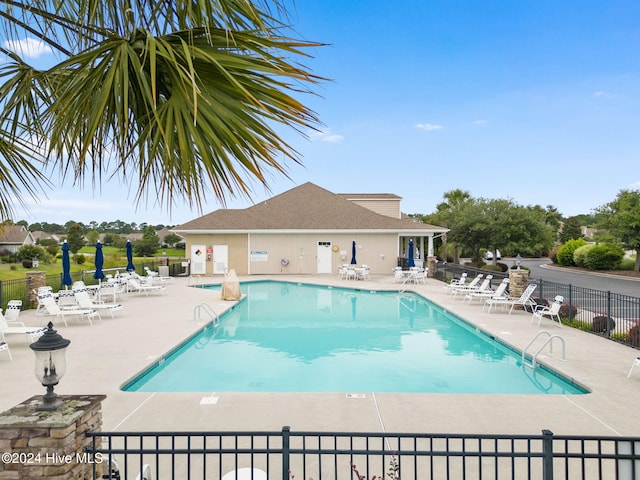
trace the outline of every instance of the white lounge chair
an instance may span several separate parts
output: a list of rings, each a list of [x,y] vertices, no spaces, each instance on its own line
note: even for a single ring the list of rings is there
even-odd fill
[[[4,315],[7,322],[10,324],[13,322],[19,322],[19,317],[22,307],[22,300],[10,300],[7,305]]]
[[[27,327],[21,322],[14,322],[10,325],[6,320],[4,316],[0,312],[0,332],[2,336],[1,340],[7,343],[4,335],[15,334],[26,335],[27,340],[32,343],[44,334],[45,328],[39,327]]]
[[[5,351],[7,352],[10,360],[12,361],[12,355],[8,344],[5,340],[3,335],[1,331],[0,334],[0,352]]]
[[[537,288],[537,284],[530,284],[519,298],[515,299],[511,298],[501,299],[495,298],[497,299],[490,298],[485,301],[485,306],[488,306],[488,313],[494,305],[502,305],[505,310],[510,305],[509,313],[510,315],[516,305],[520,305],[526,308],[528,306],[533,308],[537,305],[535,301],[531,298],[533,291]]]
[[[74,291],[77,304],[80,308],[88,310],[103,310],[108,311],[112,318],[114,318],[114,312],[124,312],[124,308],[122,304],[113,303],[95,302],[90,296],[86,290]]]
[[[461,286],[466,284],[468,274],[466,273],[468,272],[463,272],[459,278],[457,279],[452,279],[450,283],[444,285],[445,294],[446,293],[451,293],[452,290],[458,286]]]
[[[509,279],[505,277],[495,290],[475,291],[470,292],[465,295],[465,298],[469,304],[476,299],[497,299],[501,298],[505,299],[509,298],[504,294],[509,284]]]
[[[484,274],[479,274],[469,282],[462,285],[457,285],[450,288],[449,292],[454,294],[455,295],[457,290],[462,289],[472,289],[477,287],[484,276]]]
[[[93,327],[92,319],[96,318],[101,319],[99,312],[94,309],[82,309],[78,307],[74,308],[62,309],[55,301],[52,297],[45,297],[40,300],[43,306],[44,311],[44,315],[55,317],[57,319],[62,319],[66,326],[68,326],[67,317],[75,317],[86,318]]]
[[[158,292],[164,295],[166,289],[166,285],[157,285],[142,283],[133,277],[128,280],[128,292],[143,293],[147,296],[149,292]]]
[[[537,305],[534,309],[532,316],[531,323],[537,318],[538,320],[538,328],[540,324],[543,317],[549,317],[550,320],[559,327],[562,328],[562,325],[559,313],[560,308],[564,300],[563,296],[557,295],[550,306]]]
[[[464,294],[473,292],[488,291],[490,290],[490,284],[494,275],[487,275],[482,281],[482,283],[476,283],[474,286],[472,281],[469,285],[464,286],[460,286],[453,289],[453,295],[456,296],[459,294]],[[481,277],[482,274],[480,274],[475,278]]]

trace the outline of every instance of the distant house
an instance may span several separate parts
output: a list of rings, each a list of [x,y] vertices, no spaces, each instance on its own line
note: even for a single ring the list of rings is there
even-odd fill
[[[191,274],[223,274],[232,267],[240,275],[292,273],[299,274],[336,274],[340,265],[352,262],[352,251],[355,245],[355,263],[368,265],[373,273],[390,274],[392,270],[407,253],[409,241],[413,240],[418,264],[425,261],[424,253],[433,258],[433,238],[446,234],[447,228],[424,224],[402,215],[400,207],[401,197],[393,194],[335,194],[312,183],[306,183],[246,209],[220,209],[195,219],[171,230],[185,237],[187,257],[191,260]]]
[[[597,229],[590,227],[585,226],[581,226],[580,228],[582,237],[586,240],[592,240],[594,236],[594,235],[597,231]]]
[[[36,243],[40,240],[53,240],[61,244],[62,242],[62,238],[66,234],[60,234],[52,233],[41,231],[32,231],[32,235]]]
[[[22,225],[8,225],[6,226],[0,226],[0,254],[12,254],[17,252],[19,248],[25,245],[35,245],[35,240],[32,234]]]

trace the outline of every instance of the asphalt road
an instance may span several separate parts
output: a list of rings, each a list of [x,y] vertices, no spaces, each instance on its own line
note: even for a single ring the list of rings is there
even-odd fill
[[[640,280],[623,278],[605,274],[567,271],[565,269],[553,268],[551,260],[542,258],[544,259],[522,259],[521,265],[530,268],[530,279],[540,279],[570,285],[597,290],[608,291],[619,294],[635,297],[640,297]],[[514,259],[503,259],[502,261],[508,265],[512,265]]]

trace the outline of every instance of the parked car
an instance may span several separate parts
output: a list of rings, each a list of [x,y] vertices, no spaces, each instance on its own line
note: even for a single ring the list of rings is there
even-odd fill
[[[489,250],[485,253],[485,260],[492,261],[493,259],[493,252]],[[499,250],[496,250],[496,254],[497,260],[501,260],[501,254]]]

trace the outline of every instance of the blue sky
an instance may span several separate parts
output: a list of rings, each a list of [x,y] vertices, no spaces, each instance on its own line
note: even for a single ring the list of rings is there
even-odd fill
[[[458,188],[469,191],[473,197],[510,198],[520,205],[553,205],[566,216],[587,212],[614,199],[621,188],[640,188],[640,173],[637,168],[640,147],[640,3],[634,0],[582,1],[544,0],[454,1],[450,0],[346,1],[297,0],[289,18],[301,38],[330,44],[315,51],[306,64],[317,74],[332,79],[317,88],[318,96],[302,98],[317,112],[324,125],[321,132],[310,132],[308,140],[288,133],[287,137],[300,153],[303,166],[288,164],[291,179],[270,176],[271,193],[256,185],[254,203],[309,181],[336,193],[393,193],[403,197],[402,210],[407,213],[431,213],[447,191]],[[180,225],[200,214],[178,204],[171,213],[150,203],[135,210],[127,190],[112,182],[103,185],[101,194],[64,185],[17,220],[57,222],[117,220]],[[251,206],[252,200],[229,200],[229,209]],[[213,200],[204,205],[202,214],[222,207]]]

